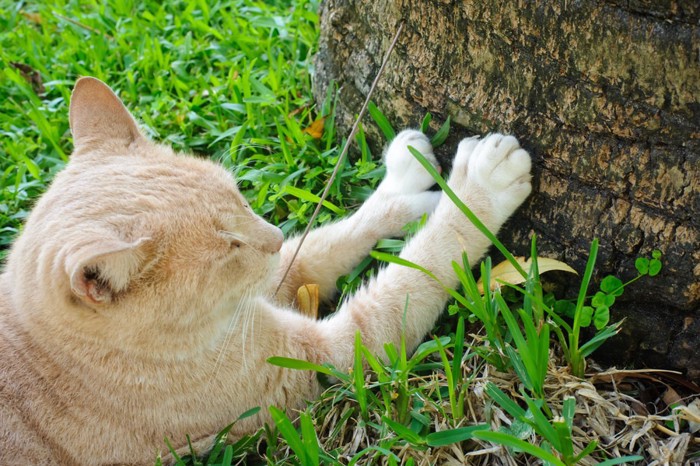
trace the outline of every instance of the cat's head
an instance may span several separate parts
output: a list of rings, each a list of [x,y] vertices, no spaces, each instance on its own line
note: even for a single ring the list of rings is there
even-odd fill
[[[10,255],[8,266],[19,301],[29,306],[68,308],[77,313],[114,315],[144,313],[158,319],[198,319],[198,313],[228,305],[268,284],[282,240],[282,232],[252,212],[230,173],[217,164],[198,158],[176,154],[169,148],[150,142],[140,131],[134,119],[110,88],[96,78],[82,78],[76,84],[70,104],[70,123],[75,148],[69,162],[36,205]]]

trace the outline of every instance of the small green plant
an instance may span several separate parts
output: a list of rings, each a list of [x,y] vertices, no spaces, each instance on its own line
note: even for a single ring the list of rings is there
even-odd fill
[[[381,131],[385,138],[386,142],[391,142],[396,135],[396,132],[382,111],[371,101],[368,106],[368,110],[371,117]],[[446,140],[449,134],[451,122],[451,117],[448,117],[435,134],[431,138],[431,143],[434,148],[440,147]],[[430,123],[432,120],[432,114],[427,113],[424,117],[421,123],[420,129],[423,133],[428,134],[430,127]]]
[[[417,449],[447,445],[469,439],[475,431],[486,429],[486,425],[463,426],[431,433],[429,419],[419,413],[424,403],[420,388],[411,382],[415,370],[419,369],[425,359],[436,352],[440,354],[447,372],[451,374],[448,388],[455,424],[462,420],[463,404],[469,385],[460,376],[453,379],[452,374],[461,373],[464,334],[462,325],[454,340],[444,337],[424,342],[409,358],[403,337],[399,350],[391,343],[385,345],[385,359],[376,357],[363,345],[360,334],[356,333],[353,371],[349,374],[342,374],[330,366],[320,366],[304,361],[278,357],[270,358],[268,362],[286,368],[302,370],[314,370],[325,375],[336,377],[341,385],[352,389],[344,391],[356,400],[362,421],[378,431],[386,432],[387,428],[396,435],[394,441],[404,441]],[[288,432],[282,436],[293,438],[290,447],[297,451],[299,443],[293,433],[286,427]],[[453,360],[449,363],[445,352],[446,348],[453,347],[455,342],[457,347]],[[381,406],[381,424],[374,423],[372,413],[376,413]],[[365,364],[371,369],[372,381],[368,382]]]
[[[443,364],[443,369],[447,382],[448,394],[451,416],[453,425],[459,424],[464,416],[464,404],[466,396],[470,386],[470,380],[463,377],[462,365],[465,349],[464,341],[465,337],[464,318],[459,315],[454,336],[452,340],[453,351],[452,362],[449,358],[446,349],[442,344],[438,338],[434,337],[434,341],[438,346],[439,355]]]
[[[302,412],[299,417],[300,433],[294,426],[289,418],[284,411],[274,406],[270,406],[269,410],[275,425],[296,455],[297,463],[304,466],[318,466],[322,458],[325,465],[329,459],[325,453],[322,454],[317,435],[311,418],[308,413]]]
[[[428,341],[419,346],[409,359],[403,337],[398,351],[392,343],[385,344],[385,359],[381,359],[374,355],[364,346],[359,331],[355,337],[353,370],[350,374],[344,373],[329,365],[320,366],[306,361],[280,357],[268,358],[269,363],[290,369],[303,370],[312,370],[326,377],[331,377],[352,387],[352,392],[365,422],[370,422],[369,406],[383,406],[382,414],[396,417],[398,422],[407,422],[411,413],[410,407],[415,393],[408,382],[412,371],[422,363],[429,355],[438,351],[439,345],[446,345],[449,341],[449,337],[443,337],[434,341]],[[376,380],[367,386],[365,364],[371,369]]]
[[[625,287],[647,275],[654,276],[658,274],[662,267],[660,251],[653,251],[651,259],[643,257],[638,258],[635,264],[638,272],[637,276],[625,283],[613,276],[607,276],[601,281],[600,288],[592,297],[588,297],[587,293],[593,272],[598,252],[598,240],[594,239],[591,245],[590,253],[582,280],[577,301],[573,304],[569,301],[561,300],[554,303],[553,310],[558,312],[550,312],[550,316],[558,323],[554,328],[570,368],[573,375],[582,378],[585,373],[585,358],[589,356],[607,340],[618,333],[620,329],[621,321],[610,325],[610,308],[615,302],[616,298],[622,295]],[[581,344],[581,330],[593,324],[597,331],[587,342]],[[571,326],[557,315],[562,314],[574,320]],[[590,305],[585,304],[590,300]]]
[[[403,335],[399,351],[391,344],[384,345],[388,362],[382,364],[362,343],[359,331],[356,335],[355,348],[355,366],[353,372],[356,391],[359,392],[358,385],[366,380],[363,371],[361,377],[356,375],[362,368],[359,357],[361,353],[378,379],[375,388],[379,388],[384,404],[385,411],[381,419],[400,439],[419,449],[451,444],[469,439],[476,430],[485,429],[485,425],[471,426],[426,433],[429,426],[429,420],[418,414],[414,407],[422,407],[418,389],[409,381],[414,369],[428,356],[436,351],[440,353],[448,379],[448,389],[453,416],[457,419],[461,419],[463,410],[459,401],[463,401],[468,385],[459,384],[452,374],[461,373],[461,365],[464,336],[462,325],[461,335],[459,330],[454,342],[458,342],[453,362],[449,363],[445,353],[445,346],[450,340],[445,337],[423,343],[409,359]],[[362,394],[366,395],[367,391],[363,389]]]
[[[495,293],[495,300],[506,323],[510,337],[514,345],[506,343],[505,350],[516,373],[530,393],[539,399],[545,399],[544,384],[549,362],[550,336],[551,325],[546,318],[542,296],[542,286],[540,281],[537,257],[536,240],[533,236],[531,251],[531,265],[523,292],[523,304],[513,314],[500,292]],[[515,314],[519,317],[519,321],[515,318]]]
[[[249,452],[250,448],[255,444],[260,436],[261,432],[250,435],[243,436],[234,443],[227,443],[227,437],[229,432],[236,423],[258,413],[261,409],[257,407],[249,410],[240,415],[237,420],[230,424],[217,434],[214,440],[213,445],[209,453],[204,459],[200,459],[198,454],[202,452],[196,452],[188,436],[187,440],[190,452],[186,457],[180,457],[172,446],[169,440],[166,437],[165,441],[175,462],[175,466],[231,466],[234,460],[238,460]],[[159,457],[156,461],[155,466],[161,466],[162,462]]]
[[[531,399],[526,394],[522,395],[528,410],[523,408],[492,383],[487,383],[485,387],[485,393],[518,422],[529,427],[544,440],[542,447],[534,445],[505,430],[497,432],[481,430],[474,432],[473,436],[477,438],[506,446],[516,451],[525,452],[537,457],[549,464],[555,466],[574,466],[596,449],[597,442],[592,442],[579,453],[575,454],[572,438],[572,433],[576,403],[574,398],[566,398],[563,403],[562,411],[559,416],[553,418],[545,413],[550,408],[543,409],[544,401]],[[644,459],[640,456],[626,456],[605,461],[597,464],[608,466]]]

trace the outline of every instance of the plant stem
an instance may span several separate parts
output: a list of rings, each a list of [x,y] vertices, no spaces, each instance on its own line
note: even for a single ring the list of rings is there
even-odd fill
[[[586,298],[587,292],[590,282],[597,257],[598,249],[598,240],[594,239],[591,245],[591,248],[580,290],[575,311],[573,327],[572,331],[569,335],[569,345],[570,357],[569,364],[573,375],[577,377],[583,377],[585,369],[585,361],[579,350],[582,311]]]

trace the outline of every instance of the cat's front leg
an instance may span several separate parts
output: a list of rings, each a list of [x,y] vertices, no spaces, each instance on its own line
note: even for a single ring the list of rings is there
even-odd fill
[[[451,263],[461,263],[462,252],[466,252],[472,265],[481,258],[489,245],[488,239],[476,229],[447,196],[443,195],[438,206],[425,227],[407,244],[401,254],[401,258],[420,265],[434,274],[442,284],[412,268],[391,264],[380,272],[374,280],[360,290],[329,319],[319,324],[327,338],[333,340],[333,350],[318,356],[318,362],[325,362],[324,357],[338,367],[347,368],[352,362],[352,347],[355,331],[360,330],[365,344],[373,351],[381,353],[384,343],[391,341],[397,344],[403,331],[408,347],[415,347],[431,328],[446,303],[448,296],[443,287],[456,288],[458,281]],[[519,145],[515,137],[493,134],[481,140],[474,138],[464,140],[459,146],[448,185],[493,233],[497,232],[505,221],[525,199],[530,192],[530,157]]]
[[[355,214],[338,222],[312,230],[306,239],[276,298],[279,303],[291,304],[298,288],[305,284],[313,283],[319,285],[321,299],[330,298],[336,291],[336,282],[339,277],[350,272],[371,250],[379,239],[403,235],[402,228],[407,224],[434,210],[441,193],[427,191],[435,182],[430,175],[410,153],[408,145],[419,149],[433,165],[438,167],[429,139],[421,131],[405,130],[398,134],[385,153],[386,175],[375,192],[365,202]],[[281,251],[280,280],[300,242],[299,236],[285,242]]]

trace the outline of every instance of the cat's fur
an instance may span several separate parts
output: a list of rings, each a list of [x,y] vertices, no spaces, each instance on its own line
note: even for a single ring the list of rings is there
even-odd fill
[[[167,452],[163,437],[183,446],[187,434],[202,445],[250,407],[263,407],[259,414],[235,425],[233,438],[263,425],[269,404],[296,409],[320,393],[314,373],[277,368],[265,362],[270,356],[286,356],[348,369],[352,364],[354,335],[359,330],[366,345],[378,354],[386,341],[398,342],[402,330],[411,348],[429,331],[448,298],[442,287],[422,272],[390,264],[326,320],[315,321],[292,310],[295,293],[301,284],[318,283],[324,299],[334,294],[336,278],[352,269],[380,238],[400,234],[404,224],[432,211],[426,226],[406,245],[400,256],[428,268],[448,286],[457,285],[451,263],[460,260],[464,249],[473,262],[482,256],[489,243],[444,195],[427,190],[434,181],[406,150],[411,144],[435,162],[429,140],[418,131],[400,132],[387,151],[387,175],[374,194],[351,217],[312,231],[277,297],[272,293],[299,240],[282,241],[282,233],[252,212],[227,171],[208,161],[181,155],[145,139],[126,108],[107,86],[92,77],[78,80],[71,101],[70,122],[76,148],[70,161],[35,207],[13,247],[0,282],[0,464],[152,464],[157,454]],[[449,184],[492,231],[496,231],[530,193],[530,158],[513,136],[491,135],[483,139],[465,139],[459,146]]]

